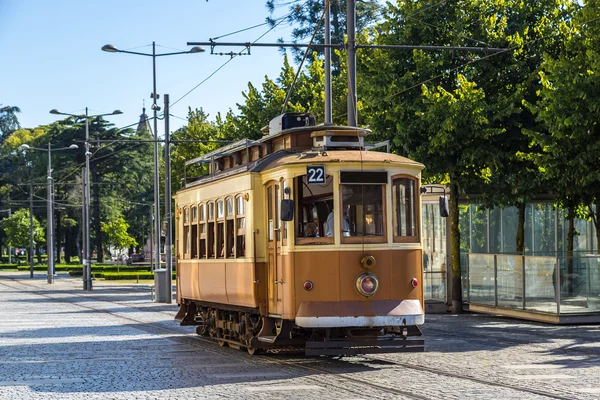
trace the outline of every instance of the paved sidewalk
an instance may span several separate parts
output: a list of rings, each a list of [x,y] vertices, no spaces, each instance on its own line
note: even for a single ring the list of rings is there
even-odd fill
[[[0,273],[0,399],[294,399],[457,399],[600,399],[600,326],[552,326],[472,314],[427,316],[425,327],[426,352],[347,358],[342,359],[262,356],[253,358],[240,350],[225,348],[198,339],[192,327],[180,327],[173,319],[178,306],[150,302],[150,285],[123,285],[96,281],[94,292],[83,292],[81,280],[58,275],[55,285],[47,285],[45,275],[38,274],[32,281],[23,273]]]

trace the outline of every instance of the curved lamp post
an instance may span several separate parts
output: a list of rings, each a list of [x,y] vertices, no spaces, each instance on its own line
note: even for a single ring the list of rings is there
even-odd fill
[[[54,203],[53,194],[52,174],[51,157],[52,151],[68,150],[73,149],[79,149],[75,143],[67,147],[56,148],[52,148],[49,142],[47,149],[34,147],[24,144],[20,145],[22,149],[27,151],[31,150],[46,151],[48,155],[47,182],[47,221],[48,219],[47,228],[47,240],[48,272],[48,277],[47,282],[51,285],[54,281],[53,277],[54,271],[54,224],[53,201]]]
[[[78,118],[85,118],[85,157],[86,155],[85,172],[83,178],[84,183],[82,220],[83,230],[83,290],[92,290],[91,260],[90,225],[90,182],[89,178],[90,164],[90,158],[92,154],[90,151],[89,134],[89,118],[122,114],[122,111],[116,110],[111,113],[98,114],[89,116],[87,106],[85,110],[85,115],[78,115],[61,112],[56,109],[52,109],[49,113],[56,115],[72,116]]]
[[[205,51],[202,47],[196,46],[188,51],[184,51],[156,54],[155,42],[152,42],[152,53],[144,53],[118,49],[118,48],[111,44],[104,45],[101,50],[111,53],[122,53],[152,57],[153,67],[153,90],[151,97],[153,100],[152,108],[153,112],[154,146],[154,201],[155,245],[156,269],[159,269],[161,264],[160,237],[161,226],[160,215],[158,159],[158,143],[157,120],[157,113],[160,108],[157,104],[158,95],[156,92],[156,57],[170,56],[172,55],[201,53]],[[168,295],[167,293],[168,303],[171,303],[171,283],[172,265],[170,235],[171,226],[170,221],[171,217],[170,172],[170,163],[166,162],[165,203],[165,214],[168,222],[166,236],[167,241],[166,246],[167,285]],[[170,157],[167,144],[166,157]],[[170,134],[167,131],[166,135]]]

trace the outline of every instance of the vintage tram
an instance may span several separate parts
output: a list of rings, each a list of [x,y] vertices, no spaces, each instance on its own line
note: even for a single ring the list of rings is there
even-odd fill
[[[307,113],[283,114],[271,122],[262,138],[256,141],[243,140],[220,148],[186,163],[208,163],[208,173],[188,183],[175,195],[176,211],[177,302],[181,306],[176,318],[183,325],[197,325],[197,333],[233,347],[245,348],[252,354],[258,350],[304,349],[307,355],[335,355],[424,350],[419,325],[424,323],[422,253],[420,237],[420,176],[423,164],[394,154],[365,150],[365,137],[371,132],[362,128],[315,124],[314,116]]]

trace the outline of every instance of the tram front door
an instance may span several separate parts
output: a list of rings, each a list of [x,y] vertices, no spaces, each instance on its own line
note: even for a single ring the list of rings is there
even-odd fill
[[[281,200],[280,195],[280,186],[279,182],[271,182],[266,185],[267,209],[266,215],[267,219],[267,245],[268,267],[268,311],[270,315],[281,315],[283,310],[282,303],[283,281],[281,247],[281,222],[279,209]]]

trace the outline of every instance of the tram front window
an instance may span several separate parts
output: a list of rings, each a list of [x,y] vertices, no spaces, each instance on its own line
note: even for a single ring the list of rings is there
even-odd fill
[[[294,185],[296,189],[297,209],[298,215],[293,219],[297,225],[296,234],[296,242],[299,244],[329,244],[333,243],[333,238],[326,235],[328,215],[333,211],[333,176],[327,175],[323,184],[309,184],[306,174],[299,177],[295,178]]]
[[[350,237],[367,237],[374,238],[375,242],[385,238],[385,209],[384,205],[385,185],[377,184],[353,184],[351,185],[342,185],[342,208],[340,217],[342,218],[343,224],[341,227],[344,238],[342,242],[355,242]]]

